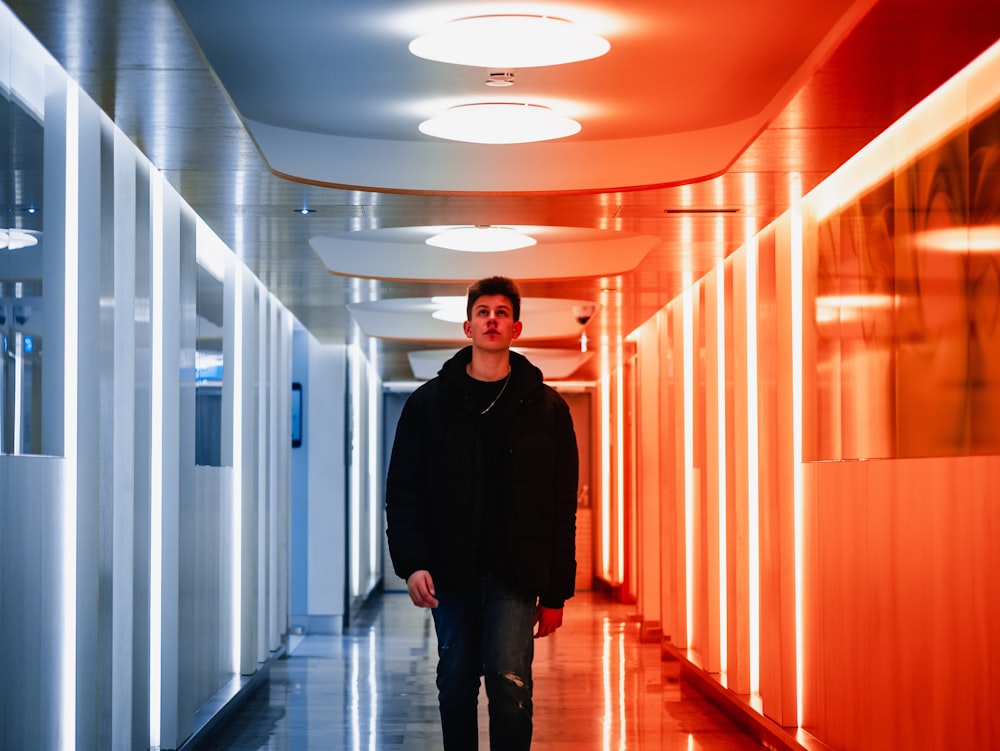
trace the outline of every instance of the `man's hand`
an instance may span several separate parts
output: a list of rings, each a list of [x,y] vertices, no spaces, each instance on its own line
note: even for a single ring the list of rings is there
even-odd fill
[[[563,608],[556,609],[538,605],[536,610],[535,621],[537,628],[533,638],[539,638],[548,636],[555,632],[562,625],[563,613]]]
[[[409,595],[414,605],[418,607],[434,608],[438,606],[438,601],[435,597],[435,591],[432,579],[430,573],[425,570],[418,570],[410,575],[407,581],[407,586]]]

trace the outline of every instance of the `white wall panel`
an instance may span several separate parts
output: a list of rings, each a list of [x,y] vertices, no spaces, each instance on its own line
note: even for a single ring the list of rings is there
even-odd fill
[[[63,511],[67,495],[73,492],[76,478],[66,478],[68,463],[63,458],[29,456],[0,456],[0,584],[0,643],[6,645],[0,656],[0,749],[57,748],[60,734],[63,680],[74,678],[64,674],[60,666],[66,639],[75,639],[75,634],[64,634],[61,627],[63,619],[62,602],[67,588],[75,588],[75,583],[64,579]]]
[[[44,405],[41,456],[0,456],[0,637],[8,647],[1,659],[0,748],[125,749],[181,746],[243,684],[240,673],[252,674],[283,645],[289,622],[289,569],[291,317],[227,249],[224,297],[227,321],[224,384],[223,463],[233,467],[195,467],[196,252],[198,219],[95,103],[85,98],[4,7],[0,6],[0,80],[44,122],[45,247],[42,272],[46,303]]]

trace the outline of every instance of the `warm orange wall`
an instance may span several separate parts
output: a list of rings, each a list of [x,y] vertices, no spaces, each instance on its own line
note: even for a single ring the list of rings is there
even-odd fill
[[[1000,456],[812,463],[805,467],[805,556],[803,726],[836,749],[961,749],[996,748],[1000,738],[1000,518]]]
[[[637,519],[656,523],[657,536],[642,527],[625,537],[638,563],[638,609],[696,666],[779,725],[802,728],[834,749],[1000,747],[1000,505],[1000,143],[1000,44],[939,96],[942,104],[925,103],[793,210],[758,234],[640,329],[635,373]],[[966,245],[955,252],[928,229],[955,228]],[[994,245],[977,249],[981,237],[995,237]]]

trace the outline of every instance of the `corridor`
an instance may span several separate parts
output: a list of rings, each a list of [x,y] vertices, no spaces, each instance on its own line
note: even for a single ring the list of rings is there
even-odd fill
[[[430,612],[414,608],[404,593],[388,593],[376,597],[343,637],[319,636],[301,637],[290,645],[290,656],[272,664],[269,683],[261,687],[232,719],[216,730],[199,748],[228,751],[331,749],[431,751],[441,747],[434,682],[435,640]],[[678,663],[661,661],[658,645],[639,642],[639,625],[629,617],[635,609],[586,591],[567,602],[564,627],[553,637],[536,643],[535,674],[535,731],[533,748],[548,751],[610,751],[737,750],[762,748],[678,678]],[[484,695],[480,705],[480,749],[489,749]]]

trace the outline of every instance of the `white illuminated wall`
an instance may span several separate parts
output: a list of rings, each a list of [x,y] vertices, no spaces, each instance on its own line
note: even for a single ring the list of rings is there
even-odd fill
[[[0,749],[177,749],[281,650],[290,625],[291,315],[208,229],[140,152],[31,39],[5,7],[0,7],[0,82],[44,124],[44,242],[45,354],[43,455],[4,455],[0,457],[0,635],[3,644]],[[196,284],[199,268],[210,269],[224,290],[221,462],[216,466],[195,466]]]

